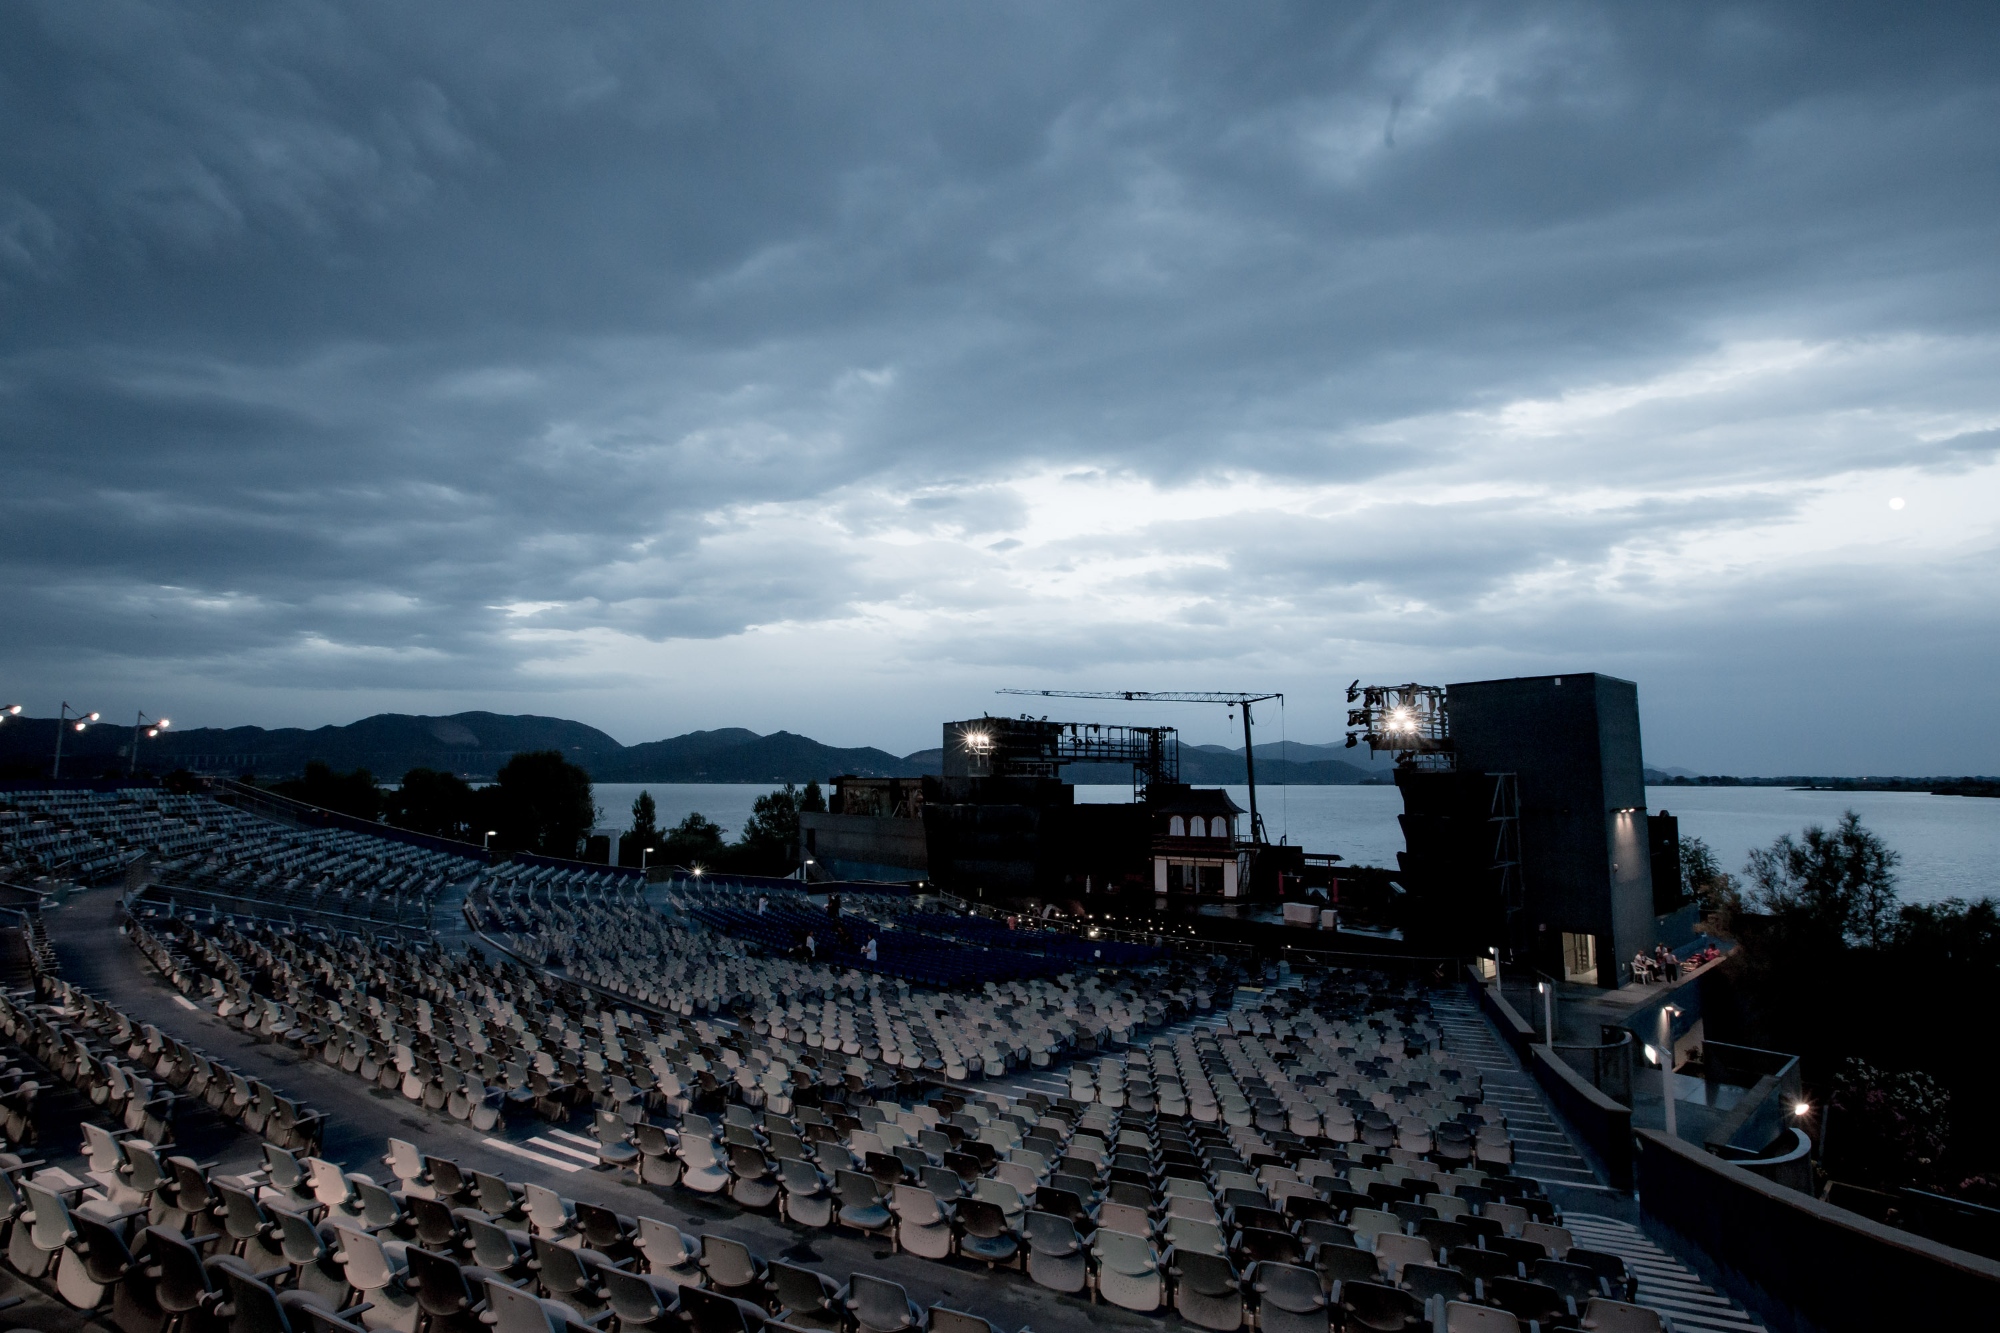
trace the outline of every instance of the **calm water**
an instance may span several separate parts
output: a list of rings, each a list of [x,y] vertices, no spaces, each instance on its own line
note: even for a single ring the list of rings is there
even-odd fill
[[[1649,787],[1648,809],[1667,809],[1680,818],[1683,835],[1704,837],[1726,868],[1739,873],[1750,850],[1813,822],[1831,826],[1849,807],[1902,855],[1900,893],[1910,902],[2000,895],[2000,800],[1876,792],[1798,792],[1776,788]],[[1316,851],[1336,852],[1353,864],[1393,867],[1402,847],[1400,794],[1391,786],[1259,788],[1259,802],[1269,834]],[[660,825],[670,826],[695,809],[719,824],[731,838],[738,836],[756,798],[769,788],[750,784],[645,784],[655,797]],[[599,784],[595,789],[604,824],[626,825],[640,784]],[[1131,795],[1128,785],[1078,787],[1078,801],[1128,801]],[[1247,789],[1230,787],[1232,798],[1247,808]]]

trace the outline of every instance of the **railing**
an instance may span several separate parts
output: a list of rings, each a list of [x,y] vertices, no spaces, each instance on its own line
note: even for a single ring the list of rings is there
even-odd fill
[[[1638,1181],[1642,1215],[1650,1232],[1667,1232],[1706,1256],[1726,1286],[1772,1327],[1790,1333],[1812,1329],[1835,1333],[1876,1333],[1881,1329],[1990,1327],[2000,1303],[2000,1263],[1882,1225],[1789,1188],[1666,1135],[1641,1129]]]
[[[1799,1057],[1783,1053],[1710,1041],[1703,1045],[1703,1073],[1705,1082],[1747,1088],[1748,1092],[1705,1139],[1705,1147],[1724,1156],[1739,1159],[1760,1157],[1791,1128],[1792,1109],[1802,1093]],[[1812,1190],[1809,1174],[1801,1188]]]
[[[1605,1024],[1601,1030],[1605,1042],[1595,1045],[1556,1043],[1553,1051],[1581,1077],[1606,1096],[1629,1107],[1632,1102],[1632,1081],[1636,1043],[1633,1034],[1627,1029]]]

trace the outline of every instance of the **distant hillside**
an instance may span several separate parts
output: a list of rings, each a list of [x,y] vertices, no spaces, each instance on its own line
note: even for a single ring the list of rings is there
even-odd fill
[[[740,728],[712,730],[628,747],[596,728],[560,718],[468,712],[442,717],[382,713],[348,725],[316,728],[192,728],[141,742],[141,767],[157,772],[180,768],[232,776],[248,771],[268,779],[294,776],[315,759],[342,771],[365,767],[380,780],[394,781],[412,767],[427,767],[488,779],[517,751],[557,749],[601,782],[769,782],[823,780],[840,773],[886,776],[917,776],[921,767],[875,748],[835,748],[784,731],[765,736]],[[46,775],[54,743],[54,723],[48,719],[17,718],[0,728],[0,768],[23,777]],[[131,729],[105,724],[65,735],[64,776],[94,776],[114,765],[122,770]]]

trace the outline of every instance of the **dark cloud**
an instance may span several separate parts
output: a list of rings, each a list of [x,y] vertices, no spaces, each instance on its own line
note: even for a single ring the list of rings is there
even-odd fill
[[[151,5],[100,5],[19,4],[0,20],[0,574],[13,591],[3,668],[23,696],[179,692],[206,721],[325,722],[368,707],[519,706],[585,716],[630,740],[691,724],[791,725],[842,740],[923,743],[933,709],[1001,671],[1342,675],[1341,654],[1390,672],[1484,673],[1594,651],[1646,685],[1870,636],[1880,606],[1967,654],[1990,639],[1994,613],[1949,591],[1991,571],[1993,493],[2000,116],[1987,7],[1306,5],[1245,14],[1199,5],[799,8],[652,6]],[[1864,698],[1873,668],[1815,658],[1831,697]],[[1670,716],[1689,763],[1714,743],[1693,711]],[[824,725],[785,706],[856,698]],[[1690,664],[1673,642],[1728,644]]]

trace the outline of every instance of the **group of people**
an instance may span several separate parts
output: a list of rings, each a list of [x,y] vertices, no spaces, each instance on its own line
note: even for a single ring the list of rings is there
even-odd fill
[[[1651,953],[1641,950],[1635,954],[1630,964],[1633,982],[1640,984],[1680,981],[1683,971],[1692,971],[1720,957],[1722,952],[1713,944],[1708,944],[1684,960],[1662,943],[1656,945]]]

